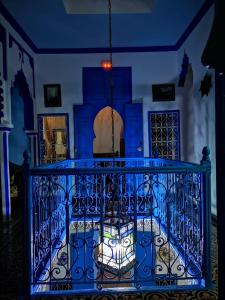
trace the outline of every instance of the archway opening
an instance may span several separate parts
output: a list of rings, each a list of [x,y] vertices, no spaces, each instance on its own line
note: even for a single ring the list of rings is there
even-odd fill
[[[96,116],[93,125],[94,129],[95,137],[93,141],[93,151],[94,157],[110,157],[115,156],[124,157],[124,141],[123,137],[124,129],[123,121],[119,113],[113,108],[113,119],[112,116],[112,109],[109,105],[99,111]],[[112,136],[112,118],[114,122],[114,153],[112,153],[112,145],[113,141]]]
[[[12,130],[9,134],[8,146],[9,152],[9,164],[10,186],[10,190],[11,208],[12,218],[17,219],[22,213],[22,174],[23,152],[29,149],[29,142],[28,137],[24,129],[25,129],[24,117],[25,113],[24,108],[24,101],[22,96],[18,88],[15,87],[11,89],[11,115],[13,126]]]
[[[12,217],[15,218],[22,214],[22,175],[23,153],[26,150],[30,151],[30,145],[28,136],[25,130],[34,130],[33,102],[25,76],[22,70],[17,72],[11,91],[11,119],[13,127],[9,135],[8,145],[9,153],[9,160],[10,182],[10,191],[11,207]]]

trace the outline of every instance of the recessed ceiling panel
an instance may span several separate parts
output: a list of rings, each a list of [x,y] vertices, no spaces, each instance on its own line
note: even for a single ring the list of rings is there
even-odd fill
[[[62,49],[73,48],[107,48],[109,43],[108,18],[108,0],[0,0],[1,6],[3,4],[15,20],[31,39],[38,48]],[[113,11],[118,13],[112,14],[112,43],[113,47],[141,47],[152,46],[175,45],[197,14],[207,1],[209,4],[212,0],[154,0],[154,6],[152,10],[153,0],[112,0]],[[67,6],[69,14],[65,11]],[[213,15],[213,10],[209,13]],[[146,9],[145,13],[139,13],[144,11]],[[152,9],[151,13],[148,12]]]
[[[68,14],[104,14],[108,13],[108,0],[63,0],[64,5],[65,9]],[[147,13],[152,11],[154,0],[111,0],[111,3],[112,13]]]

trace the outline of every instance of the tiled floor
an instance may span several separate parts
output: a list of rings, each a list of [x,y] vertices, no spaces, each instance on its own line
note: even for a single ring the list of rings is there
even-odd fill
[[[1,229],[0,234],[0,299],[9,300],[25,300],[25,298],[18,296],[21,294],[23,265],[22,264],[23,247],[22,246],[22,219],[16,216],[9,222],[5,222],[1,221],[0,224]],[[185,293],[186,292],[174,293],[170,292],[166,293],[142,293],[138,292],[134,294],[126,293],[115,295],[111,295],[103,294],[83,297],[73,296],[62,297],[58,296],[50,297],[38,297],[38,300],[49,299],[64,300],[68,299],[73,300],[77,299],[88,300],[120,300],[141,299],[145,300],[152,299],[156,300],[167,299],[181,300],[184,299],[190,300],[199,299],[217,299],[217,290],[216,286],[217,278],[217,256],[216,227],[212,225],[212,253],[213,279],[214,285],[213,289],[206,291],[191,292]]]

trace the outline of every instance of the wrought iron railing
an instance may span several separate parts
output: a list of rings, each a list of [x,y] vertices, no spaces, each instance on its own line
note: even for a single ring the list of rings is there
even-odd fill
[[[29,228],[31,237],[29,246],[30,252],[30,283],[31,293],[77,293],[112,289],[135,290],[147,290],[162,287],[167,289],[186,288],[202,288],[210,285],[210,255],[209,251],[210,211],[210,165],[206,152],[201,165],[157,159],[113,159],[83,160],[77,161],[71,160],[55,164],[44,168],[30,169],[28,175],[30,184],[27,193],[30,206],[30,219]]]

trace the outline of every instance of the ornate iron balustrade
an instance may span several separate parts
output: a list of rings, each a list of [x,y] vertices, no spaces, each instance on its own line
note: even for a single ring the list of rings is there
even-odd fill
[[[55,164],[45,168],[29,169],[29,176],[30,226],[31,237],[30,252],[31,293],[72,293],[98,291],[102,289],[145,290],[158,288],[162,286],[169,289],[184,288],[202,288],[210,284],[209,242],[210,190],[210,164],[205,156],[201,165],[158,159],[123,159],[71,160]]]

